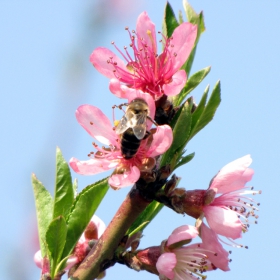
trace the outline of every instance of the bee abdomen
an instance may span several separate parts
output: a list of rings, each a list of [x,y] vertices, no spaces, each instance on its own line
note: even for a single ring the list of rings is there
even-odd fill
[[[129,159],[133,157],[134,157],[138,150],[141,142],[134,134],[132,128],[129,128],[123,133],[121,143],[121,149],[122,155],[125,159]]]

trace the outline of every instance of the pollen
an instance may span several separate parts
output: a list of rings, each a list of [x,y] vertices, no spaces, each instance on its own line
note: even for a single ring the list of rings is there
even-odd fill
[[[90,125],[93,125],[93,122],[90,122]]]

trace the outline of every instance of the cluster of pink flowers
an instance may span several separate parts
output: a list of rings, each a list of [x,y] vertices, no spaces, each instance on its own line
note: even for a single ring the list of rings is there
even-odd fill
[[[136,100],[142,100],[147,107],[144,119],[137,111],[129,127],[134,134],[133,125],[144,126],[143,132],[139,129],[144,136],[139,138],[133,156],[126,156],[122,149],[123,134],[118,132],[118,127],[110,121],[100,109],[91,105],[82,105],[77,109],[76,114],[77,121],[93,138],[104,146],[100,146],[94,142],[95,152],[89,152],[89,160],[81,161],[73,157],[69,160],[71,168],[77,173],[84,175],[92,175],[113,169],[113,173],[109,177],[108,184],[114,189],[130,186],[138,181],[142,175],[157,169],[160,156],[168,150],[173,140],[173,133],[171,127],[167,125],[157,125],[153,128],[156,110],[156,101],[163,97],[173,96],[179,94],[187,82],[187,76],[185,70],[180,69],[186,61],[193,48],[197,34],[197,26],[187,22],[179,25],[174,31],[171,37],[167,38],[161,33],[163,48],[162,53],[158,55],[155,26],[145,11],[138,17],[136,31],[127,29],[131,42],[132,56],[125,46],[123,53],[113,42],[116,49],[125,61],[106,48],[96,48],[90,56],[90,61],[99,72],[110,79],[109,88],[117,97],[127,99],[127,107]],[[219,235],[226,237],[234,244],[234,240],[241,237],[243,232],[248,230],[249,217],[257,218],[255,211],[254,201],[244,195],[260,193],[245,186],[252,178],[254,171],[249,167],[252,161],[251,156],[247,155],[224,166],[212,180],[207,190],[183,191],[186,197],[184,203],[181,189],[176,188],[169,193],[170,204],[180,213],[186,213],[197,219],[196,227],[187,225],[176,228],[155,254],[156,258],[154,266],[161,279],[182,280],[205,278],[202,273],[218,268],[224,271],[229,271],[229,254],[221,245]],[[97,235],[83,234],[67,262],[66,270],[79,263],[85,258],[90,240],[97,240],[105,227],[95,216],[85,232],[91,232],[92,227],[96,229]],[[39,252],[35,256],[35,263],[45,271],[49,270],[48,265]],[[202,242],[188,245],[192,239],[199,236]]]
[[[187,79],[186,72],[180,69],[187,59],[193,47],[197,34],[197,26],[187,22],[180,25],[176,28],[170,38],[166,38],[162,35],[163,50],[162,54],[157,54],[157,46],[155,26],[145,11],[138,17],[136,31],[128,31],[131,41],[130,46],[133,52],[132,57],[125,46],[125,54],[116,48],[125,60],[125,63],[107,48],[96,48],[90,56],[90,61],[99,72],[110,79],[109,89],[118,97],[127,99],[129,105],[136,97],[144,100],[148,105],[150,114],[149,118],[153,120],[155,115],[155,101],[164,95],[169,96],[178,94],[186,84]],[[75,172],[84,175],[92,175],[115,168],[107,183],[113,188],[117,189],[131,185],[139,179],[142,172],[152,171],[156,164],[155,158],[167,151],[173,140],[172,129],[167,125],[160,125],[156,127],[156,131],[151,131],[153,136],[142,140],[136,155],[129,159],[124,158],[121,152],[121,136],[116,133],[115,128],[104,114],[96,107],[89,105],[81,105],[76,112],[76,117],[81,126],[95,139],[108,146],[100,148],[95,142],[94,146],[97,151],[89,153],[90,159],[86,161],[80,161],[74,157],[70,161],[70,165]],[[146,131],[150,131],[152,123],[148,119]]]

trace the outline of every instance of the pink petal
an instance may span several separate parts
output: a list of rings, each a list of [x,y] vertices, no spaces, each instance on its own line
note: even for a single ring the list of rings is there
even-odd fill
[[[149,149],[148,154],[149,157],[154,157],[158,155],[160,155],[167,151],[171,145],[173,140],[173,136],[172,129],[167,125],[157,126],[157,130],[153,136],[153,140]]]
[[[163,253],[158,259],[157,264],[156,262],[156,267],[159,273],[165,276],[169,279],[173,279],[175,276],[175,274],[173,270],[175,267],[177,263],[176,255],[173,253]]]
[[[173,244],[178,242],[195,238],[198,234],[198,231],[196,227],[188,225],[184,225],[175,229],[169,237],[167,242],[167,246],[169,246]]]
[[[138,40],[137,41],[138,45],[138,49],[142,49],[143,47],[141,38],[146,43],[149,49],[154,50],[155,54],[157,50],[157,43],[156,38],[155,25],[150,19],[147,13],[148,12],[143,11],[139,16],[137,20],[136,29],[137,36]],[[145,52],[139,52],[145,56]],[[150,35],[146,32],[149,31]]]
[[[107,145],[111,144],[118,147],[119,145],[117,141],[118,136],[113,129],[110,120],[103,113],[100,109],[94,106],[88,105],[81,105],[76,111],[76,117],[80,125],[93,137],[100,142]]]
[[[41,250],[40,250],[36,252],[34,256],[34,261],[36,265],[38,268],[42,268],[43,266],[43,259],[41,254]]]
[[[109,184],[112,188],[117,189],[129,186],[135,183],[140,177],[140,173],[139,169],[135,166],[132,166],[129,171],[125,172],[122,174],[112,174],[109,179],[108,182]]]
[[[234,191],[243,188],[247,182],[251,180],[254,173],[253,169],[247,167],[253,162],[249,154],[245,156],[240,158],[224,166],[212,180],[210,188],[216,188],[218,191],[218,193],[224,193]]]
[[[109,61],[111,57],[113,61],[117,63],[117,66],[126,71],[127,71],[126,67],[123,61],[119,58],[112,52],[110,50],[103,47],[99,47],[94,50],[90,57],[90,61],[97,70],[102,74],[109,78],[115,78],[115,75],[113,71],[116,68],[110,63],[108,63],[108,59]]]
[[[121,84],[119,80],[115,78],[114,78],[110,80],[109,84],[109,88],[111,92],[115,95],[120,98],[128,99],[129,97],[129,93],[130,93],[127,86]]]
[[[181,67],[186,61],[189,55],[193,48],[196,39],[197,33],[197,26],[192,24],[188,22],[185,22],[178,26],[174,31],[172,35],[173,38],[169,47],[168,48],[171,53],[176,54],[176,56],[171,56],[173,59],[173,66],[174,72],[175,72],[181,68]]]
[[[78,259],[76,256],[70,256],[67,261],[66,264],[66,268],[65,266],[64,270],[68,270],[71,269],[72,266],[78,263],[79,260]]]
[[[241,237],[242,229],[242,224],[237,215],[235,212],[228,209],[224,209],[220,207],[212,206],[206,206],[202,208],[204,209],[203,210],[208,223],[212,230],[213,230],[218,234],[222,235],[229,238],[236,239]]]
[[[97,227],[98,231],[98,238],[100,238],[104,231],[105,231],[106,227],[105,223],[96,215],[94,215],[91,220],[91,222],[92,220]]]
[[[120,163],[117,161],[113,161],[106,159],[101,159],[103,158],[98,159],[94,158],[86,161],[79,161],[79,160],[75,158],[71,158],[69,162],[69,164],[74,171],[79,174],[84,175],[93,175],[106,171],[115,167]]]
[[[224,271],[228,271],[230,270],[228,265],[229,261],[228,257],[229,253],[224,249],[218,240],[217,234],[211,229],[207,227],[204,223],[202,223],[201,228],[201,236],[203,243],[201,247],[213,252],[214,253],[207,253],[208,257],[213,264],[218,268],[219,268]]]
[[[172,80],[170,83],[166,84],[163,85],[163,89],[165,94],[168,96],[173,96],[179,94],[184,87],[186,83],[187,79],[187,76],[185,70],[179,70],[172,76]]]

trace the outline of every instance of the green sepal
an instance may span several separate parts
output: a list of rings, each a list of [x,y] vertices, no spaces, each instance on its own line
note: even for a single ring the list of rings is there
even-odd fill
[[[74,248],[79,238],[82,234],[86,227],[90,221],[97,208],[107,192],[109,187],[107,178],[99,181],[84,188],[75,199],[75,200],[70,213],[66,220],[68,229],[67,238],[65,246],[63,253],[63,258],[70,254]]]
[[[190,92],[196,88],[203,80],[208,74],[210,72],[211,68],[212,67],[207,67],[199,71],[194,74],[188,79],[186,84],[181,93],[173,98],[173,102],[174,106],[179,106]]]
[[[69,212],[74,200],[74,194],[73,187],[70,170],[67,162],[65,161],[59,148],[57,148],[56,151],[56,179],[55,190],[54,201],[53,218],[55,218],[61,215],[65,217],[69,214]]]
[[[47,249],[45,245],[45,238],[47,229],[52,219],[53,199],[49,192],[46,189],[40,181],[36,178],[35,174],[32,174],[32,183],[35,199],[36,210],[37,218],[38,229],[40,245],[41,253],[42,257],[45,257],[47,253]]]
[[[219,80],[216,84],[208,101],[206,105],[207,94],[209,89],[209,85],[207,87],[196,110],[194,111],[192,119],[193,119],[192,126],[189,138],[189,140],[202,129],[212,120],[219,105],[221,101],[221,91],[220,82]]]
[[[180,25],[181,24],[184,22],[182,11],[180,9],[178,16],[179,21],[178,19]]]
[[[203,14],[201,11],[198,15],[186,0],[184,0],[183,3],[184,9],[185,11],[189,22],[193,24],[197,25],[197,37],[195,42],[194,47],[188,58],[188,59],[185,63],[182,68],[183,69],[185,70],[188,76],[189,76],[195,55],[197,45],[200,38],[201,32],[202,34],[205,30],[205,27]]]
[[[67,232],[67,227],[65,219],[63,216],[58,216],[58,217],[51,221],[46,233],[46,241],[48,248],[49,253],[51,260],[51,275],[53,278],[56,270],[56,265],[60,262],[62,254],[66,240]]]
[[[174,166],[174,170],[180,166],[181,166],[187,163],[193,159],[195,155],[195,153],[192,153],[186,156],[182,156],[178,162],[177,163],[175,167]]]
[[[126,234],[130,236],[131,235],[136,233],[141,230],[142,232],[144,229],[149,223],[160,211],[163,207],[164,205],[158,202],[154,201],[151,203],[150,203],[148,207],[141,213],[137,219],[131,226],[128,230]]]
[[[179,25],[179,24],[176,18],[173,10],[168,1],[165,7],[163,25],[163,34],[167,36],[169,38],[172,36],[173,32]]]
[[[192,100],[190,97],[180,108],[172,120],[171,125],[173,132],[173,141],[170,147],[167,151],[162,157],[161,161],[160,166],[165,166],[169,164],[172,171],[175,167],[184,147],[188,140],[191,128],[192,117],[191,114],[192,105]]]

